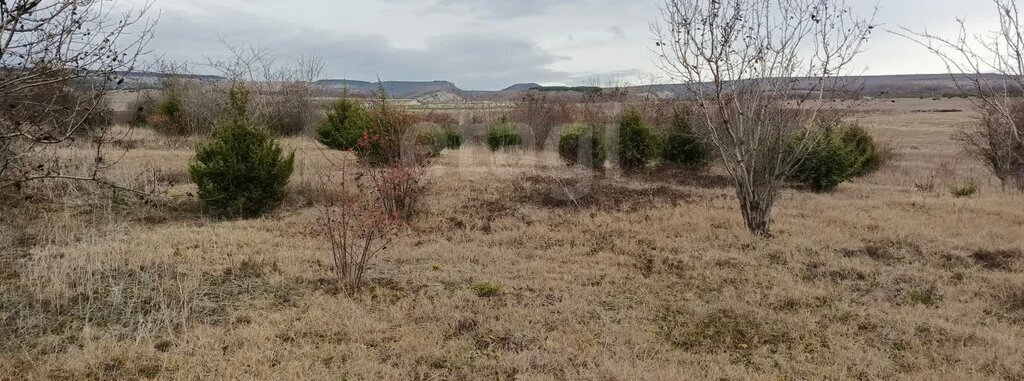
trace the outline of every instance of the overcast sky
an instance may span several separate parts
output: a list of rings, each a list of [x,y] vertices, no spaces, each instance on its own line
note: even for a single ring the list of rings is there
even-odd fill
[[[654,64],[657,58],[650,50],[653,46],[649,23],[658,18],[657,5],[663,0],[155,0],[154,13],[159,12],[157,35],[150,48],[170,61],[202,63],[205,57],[224,55],[219,38],[238,44],[253,44],[272,50],[281,60],[308,54],[322,57],[326,64],[325,77],[364,80],[449,80],[464,89],[492,90],[523,82],[576,85],[618,83],[644,84],[660,74]],[[993,29],[996,16],[989,0],[881,0],[877,21],[885,29],[904,27],[952,35],[956,33],[955,20],[963,16],[974,30],[985,31]],[[876,33],[858,63],[869,74],[941,73],[945,68],[923,48],[889,33]],[[864,12],[869,12],[877,0],[849,0]],[[203,72],[201,65],[192,65],[193,71]]]

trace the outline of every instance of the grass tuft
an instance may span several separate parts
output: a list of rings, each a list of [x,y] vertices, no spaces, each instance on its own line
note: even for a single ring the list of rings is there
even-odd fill
[[[478,297],[488,298],[497,296],[501,294],[502,290],[501,286],[493,283],[487,282],[479,283],[472,286],[471,289]]]

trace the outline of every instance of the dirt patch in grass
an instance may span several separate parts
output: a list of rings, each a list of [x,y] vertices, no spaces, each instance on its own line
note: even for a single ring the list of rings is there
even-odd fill
[[[873,277],[869,274],[855,268],[843,267],[831,267],[824,262],[815,260],[808,263],[803,273],[803,279],[809,281],[825,281],[833,283],[840,283],[845,282],[854,283],[859,285],[872,280]]]
[[[489,234],[494,231],[493,225],[496,221],[507,218],[522,218],[521,206],[515,204],[505,198],[474,201],[460,207],[457,212],[445,217],[443,226],[439,229],[434,229],[434,231],[440,230],[441,233],[449,233],[453,231],[477,231]]]
[[[629,186],[610,180],[595,179],[581,180],[566,178],[532,176],[524,179],[521,183],[517,184],[515,198],[518,203],[535,205],[543,208],[562,209],[593,209],[603,211],[635,211],[693,202],[697,200],[698,196],[690,192],[664,185],[642,185],[638,187]]]
[[[839,250],[841,254],[849,258],[866,258],[889,265],[893,265],[899,263],[904,263],[913,258],[918,258],[923,255],[923,251],[921,247],[914,243],[896,239],[888,239],[890,240],[870,241],[859,247]]]
[[[494,331],[478,331],[474,338],[474,345],[477,350],[484,352],[506,352],[517,353],[522,352],[534,346],[536,340],[530,337],[524,332]]]
[[[920,113],[959,113],[964,111],[961,109],[928,109],[926,110],[914,110],[911,112]]]
[[[690,351],[715,352],[742,352],[764,347],[776,347],[785,345],[794,340],[787,332],[771,322],[751,316],[747,313],[729,309],[721,309],[700,313],[695,313],[672,308],[664,308],[656,317],[660,335],[673,346]]]
[[[449,322],[449,330],[445,335],[446,340],[466,335],[474,334],[480,326],[480,322],[477,318],[470,316],[465,316]]]
[[[734,185],[733,181],[730,177],[723,175],[697,171],[681,168],[677,168],[669,166],[654,168],[644,172],[630,175],[630,177],[640,181],[651,183],[666,183],[674,185],[689,186],[697,188],[714,189],[731,189]]]
[[[973,253],[971,256],[975,263],[984,268],[990,270],[1012,271],[1023,255],[1020,249],[1009,249],[1007,250],[979,250]]]

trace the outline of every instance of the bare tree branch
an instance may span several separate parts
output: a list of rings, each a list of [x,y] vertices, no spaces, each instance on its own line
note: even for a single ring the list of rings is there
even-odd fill
[[[112,136],[108,130],[105,94],[123,81],[125,76],[134,70],[153,34],[154,20],[144,18],[150,8],[150,3],[121,12],[116,2],[92,0],[16,0],[0,2],[0,99],[4,103],[0,110],[0,190],[19,186],[26,182],[43,179],[87,180],[105,184],[111,183],[99,178],[101,171],[111,162],[102,158],[103,146]],[[95,145],[93,163],[86,173],[65,173],[53,148],[70,144],[80,137]]]
[[[958,19],[959,32],[954,37],[945,37],[926,32],[917,32],[904,28],[890,32],[907,38],[926,48],[943,61],[952,80],[956,86],[980,111],[979,123],[972,128],[961,131],[957,137],[969,152],[984,162],[1005,187],[1013,185],[1019,189],[1024,189],[1024,103],[1019,99],[1024,93],[1024,28],[1019,7],[1016,0],[992,0],[999,18],[999,29],[985,34],[970,34],[965,19]]]

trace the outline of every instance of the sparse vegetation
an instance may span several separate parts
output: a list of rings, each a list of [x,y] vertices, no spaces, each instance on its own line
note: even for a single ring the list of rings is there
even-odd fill
[[[518,129],[513,126],[509,121],[507,117],[503,116],[501,120],[488,128],[487,135],[487,146],[493,151],[511,148],[519,148],[522,144],[522,139]]]
[[[826,192],[834,190],[838,185],[851,179],[858,168],[858,157],[842,139],[842,135],[834,131],[825,131],[807,135],[801,134],[795,137],[790,146],[795,150],[802,146],[808,147],[803,158],[793,171],[792,178],[817,192]]]
[[[570,166],[578,164],[590,168],[603,168],[607,159],[607,149],[604,143],[604,139],[601,133],[598,129],[578,122],[562,133],[559,139],[558,152],[562,159]]]
[[[419,133],[416,138],[416,145],[420,147],[425,151],[425,155],[430,158],[435,158],[441,155],[445,148],[445,143],[439,130],[424,130]]]
[[[1021,37],[1024,32],[1024,23],[1017,0],[993,0],[994,14],[998,15],[998,29],[986,32],[968,31],[967,24],[962,20],[957,20],[958,34],[943,36],[927,32],[916,32],[903,28],[900,34],[925,47],[944,63],[961,97],[968,99],[980,112],[979,122],[973,127],[961,131],[959,139],[969,152],[986,165],[1005,187],[1024,191],[1024,123],[1024,110],[1020,98],[1024,83],[1024,41]]]
[[[702,169],[711,163],[712,151],[710,145],[693,127],[693,123],[689,120],[690,112],[682,106],[677,106],[673,114],[670,126],[662,139],[661,148],[661,159],[666,163],[683,166],[692,169]]]
[[[694,316],[690,312],[670,310],[661,311],[659,318],[659,331],[666,341],[677,347],[687,350],[709,350],[717,352],[742,353],[763,348],[783,345],[792,340],[781,327],[768,327],[766,322],[729,310],[720,310]]]
[[[260,118],[271,132],[278,136],[292,136],[302,134],[315,128],[316,115],[317,111],[312,100],[313,90],[307,81],[310,77],[300,81],[292,78],[290,80],[282,84],[276,89],[263,96]]]
[[[388,101],[387,95],[381,84],[370,108],[368,117],[369,123],[368,128],[359,139],[355,148],[356,154],[363,162],[373,166],[391,166],[401,164],[405,162],[415,164],[424,159],[423,153],[418,150],[424,148],[415,143],[416,136],[411,133],[411,128],[414,122],[413,117],[400,107]]]
[[[569,124],[573,121],[577,105],[577,101],[568,97],[557,94],[550,94],[545,92],[527,91],[515,103],[512,111],[510,120],[523,125],[529,130],[527,145],[536,150],[544,150],[552,133],[557,127]]]
[[[979,192],[980,188],[979,184],[973,179],[962,183],[954,183],[949,185],[949,191],[951,195],[957,198],[969,197],[973,196]]]
[[[189,125],[185,115],[184,104],[180,94],[176,91],[169,91],[157,105],[156,109],[147,123],[158,131],[162,133],[174,135],[183,135],[193,133]]]
[[[130,114],[129,115],[127,120],[123,121],[123,123],[136,128],[144,127],[148,126],[150,117],[156,112],[158,105],[157,101],[153,96],[139,93],[133,100],[128,103],[126,108]]]
[[[501,294],[502,288],[498,285],[494,283],[488,282],[484,282],[475,284],[471,287],[472,291],[479,297],[484,298],[488,298],[497,296]]]
[[[406,221],[414,217],[422,212],[422,204],[426,189],[426,183],[422,169],[399,165],[378,169],[369,169],[365,172],[370,178],[373,184],[373,188],[384,212],[401,220]]]
[[[364,287],[368,270],[376,258],[386,252],[388,248],[399,236],[404,227],[400,219],[400,211],[394,209],[402,206],[396,196],[395,189],[385,188],[399,182],[380,184],[381,181],[391,181],[393,176],[405,176],[408,172],[387,171],[376,176],[382,177],[377,182],[376,194],[371,195],[350,184],[348,163],[343,161],[338,168],[332,169],[340,171],[339,185],[331,182],[329,176],[322,176],[322,192],[328,194],[328,203],[321,207],[322,213],[317,232],[326,237],[331,247],[330,251],[334,274],[339,287],[350,295],[354,295]],[[368,166],[363,169],[372,172],[379,170]]]
[[[1008,100],[1009,105],[999,105],[995,104],[982,106],[981,111],[982,116],[975,126],[960,131],[957,136],[957,140],[965,147],[968,153],[981,162],[999,179],[1005,189],[1024,190],[1024,139],[1019,137],[1024,135],[1024,103],[1013,100]]]
[[[326,119],[317,129],[317,140],[329,148],[340,150],[349,150],[356,149],[360,140],[369,130],[369,118],[365,109],[360,102],[347,98],[341,98],[330,105],[327,110]]]
[[[214,130],[211,137],[197,147],[195,157],[189,167],[190,178],[198,185],[198,196],[207,207],[216,214],[227,217],[257,217],[277,207],[284,198],[293,169],[294,153],[285,155],[282,149],[264,127],[254,124],[248,112],[249,92],[245,86],[236,84],[231,90],[229,106],[225,117]]]
[[[629,170],[643,169],[655,159],[658,152],[658,144],[656,136],[649,126],[644,122],[641,113],[636,109],[627,109],[620,118],[618,126],[617,146],[620,166],[624,169]]]
[[[460,132],[456,131],[455,127],[449,125],[441,128],[429,128],[422,131],[417,138],[417,143],[428,151],[431,157],[435,157],[441,154],[445,149],[452,150],[456,150],[460,149],[463,143],[463,136]]]
[[[841,126],[836,133],[839,135],[839,140],[847,149],[854,158],[855,162],[851,175],[855,177],[861,177],[866,176],[877,171],[890,162],[895,154],[890,146],[878,143],[870,133],[864,128],[858,124],[848,124],[850,125]]]
[[[203,82],[189,77],[181,73],[188,70],[186,66],[168,65],[164,70],[164,77],[161,82],[161,90],[158,96],[152,97],[156,104],[152,113],[147,116],[147,125],[159,133],[180,138],[185,137],[208,134],[223,117],[229,95],[230,88],[217,84]]]
[[[941,298],[937,295],[935,290],[931,288],[927,289],[910,290],[909,295],[910,300],[914,303],[921,304],[927,306],[934,306],[940,303]]]
[[[58,180],[107,185],[114,185],[99,172],[108,165],[103,153],[105,145],[112,144],[118,137],[112,136],[107,122],[110,118],[106,97],[112,87],[124,80],[126,72],[133,70],[152,34],[152,27],[144,19],[147,7],[122,13],[99,2],[72,0],[12,0],[0,3],[0,97],[3,104],[0,108],[0,193],[20,188],[31,182]],[[86,137],[94,153],[88,165],[64,163],[58,150],[71,148],[78,137]]]

